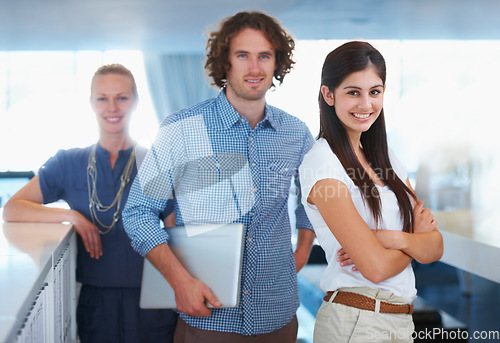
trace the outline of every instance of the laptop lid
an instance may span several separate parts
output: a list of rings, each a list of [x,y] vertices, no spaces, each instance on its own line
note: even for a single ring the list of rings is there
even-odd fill
[[[180,262],[192,276],[204,282],[218,298],[223,307],[237,307],[239,302],[241,269],[242,263],[244,232],[244,225],[236,222],[231,224],[220,224],[176,227],[167,229],[169,236],[169,246]],[[176,308],[175,295],[172,288],[163,276],[149,261],[145,258],[143,273],[140,301],[140,307],[145,309]]]

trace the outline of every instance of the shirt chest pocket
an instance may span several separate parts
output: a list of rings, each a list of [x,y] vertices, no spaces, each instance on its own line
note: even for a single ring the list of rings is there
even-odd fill
[[[290,161],[282,160],[277,160],[270,163],[269,167],[273,173],[276,173],[280,175],[287,176],[292,176],[297,172],[297,168],[296,164]]]
[[[269,164],[269,178],[266,186],[271,196],[278,197],[287,197],[290,190],[292,177],[297,174],[297,166],[295,162],[284,160],[275,160]]]

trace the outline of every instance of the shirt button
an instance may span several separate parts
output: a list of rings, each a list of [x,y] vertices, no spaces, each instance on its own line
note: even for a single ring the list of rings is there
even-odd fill
[[[252,242],[252,238],[248,238],[248,242],[252,243],[250,242]]]
[[[257,192],[258,189],[257,188],[253,188],[253,191],[256,192]]]
[[[254,167],[257,165],[254,163],[252,163],[251,166]]]
[[[249,213],[251,217],[252,216],[254,215],[254,212],[251,212]]]
[[[249,293],[248,290],[245,290],[244,293],[246,295],[250,294]]]
[[[222,166],[218,163],[216,163],[215,166],[216,168],[220,168]]]
[[[252,142],[253,140],[252,136],[251,138],[250,136],[249,141]]]
[[[243,118],[240,119],[242,123],[243,122],[246,120]]]

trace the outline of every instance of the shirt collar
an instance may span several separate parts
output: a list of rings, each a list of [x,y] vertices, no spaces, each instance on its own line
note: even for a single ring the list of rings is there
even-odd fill
[[[227,98],[225,94],[225,89],[222,89],[219,94],[216,100],[217,113],[222,123],[223,129],[229,129],[241,121],[243,117],[238,113],[230,103]],[[273,108],[266,103],[265,108],[265,116],[263,120],[258,124],[264,128],[268,127],[275,130],[279,129],[280,125],[276,119],[276,115],[273,111]]]
[[[266,101],[265,110],[265,116],[263,120],[263,124],[265,127],[268,126],[273,129],[275,130],[279,130],[280,126],[281,126],[278,120],[278,116],[275,112],[274,108],[273,107],[268,105]]]
[[[104,156],[108,159],[110,155],[109,151],[105,150],[100,144],[100,142],[97,142],[96,145],[96,155],[100,156]],[[124,150],[120,150],[119,153],[119,157],[117,158],[121,158],[123,156],[127,157],[127,159],[134,148],[135,144],[134,144],[129,148]]]

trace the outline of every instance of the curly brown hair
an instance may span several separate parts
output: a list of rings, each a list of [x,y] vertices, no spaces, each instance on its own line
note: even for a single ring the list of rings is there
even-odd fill
[[[275,50],[276,62],[276,69],[273,76],[278,80],[280,84],[283,82],[285,75],[291,71],[292,67],[295,62],[292,60],[295,43],[293,39],[282,27],[277,20],[270,16],[261,12],[255,11],[250,12],[244,11],[236,14],[223,20],[220,25],[219,30],[211,33],[207,43],[207,56],[205,68],[208,72],[208,76],[213,79],[213,84],[221,88],[224,87],[226,80],[226,72],[231,66],[228,59],[229,51],[232,38],[242,30],[248,28],[258,30],[263,32]]]

